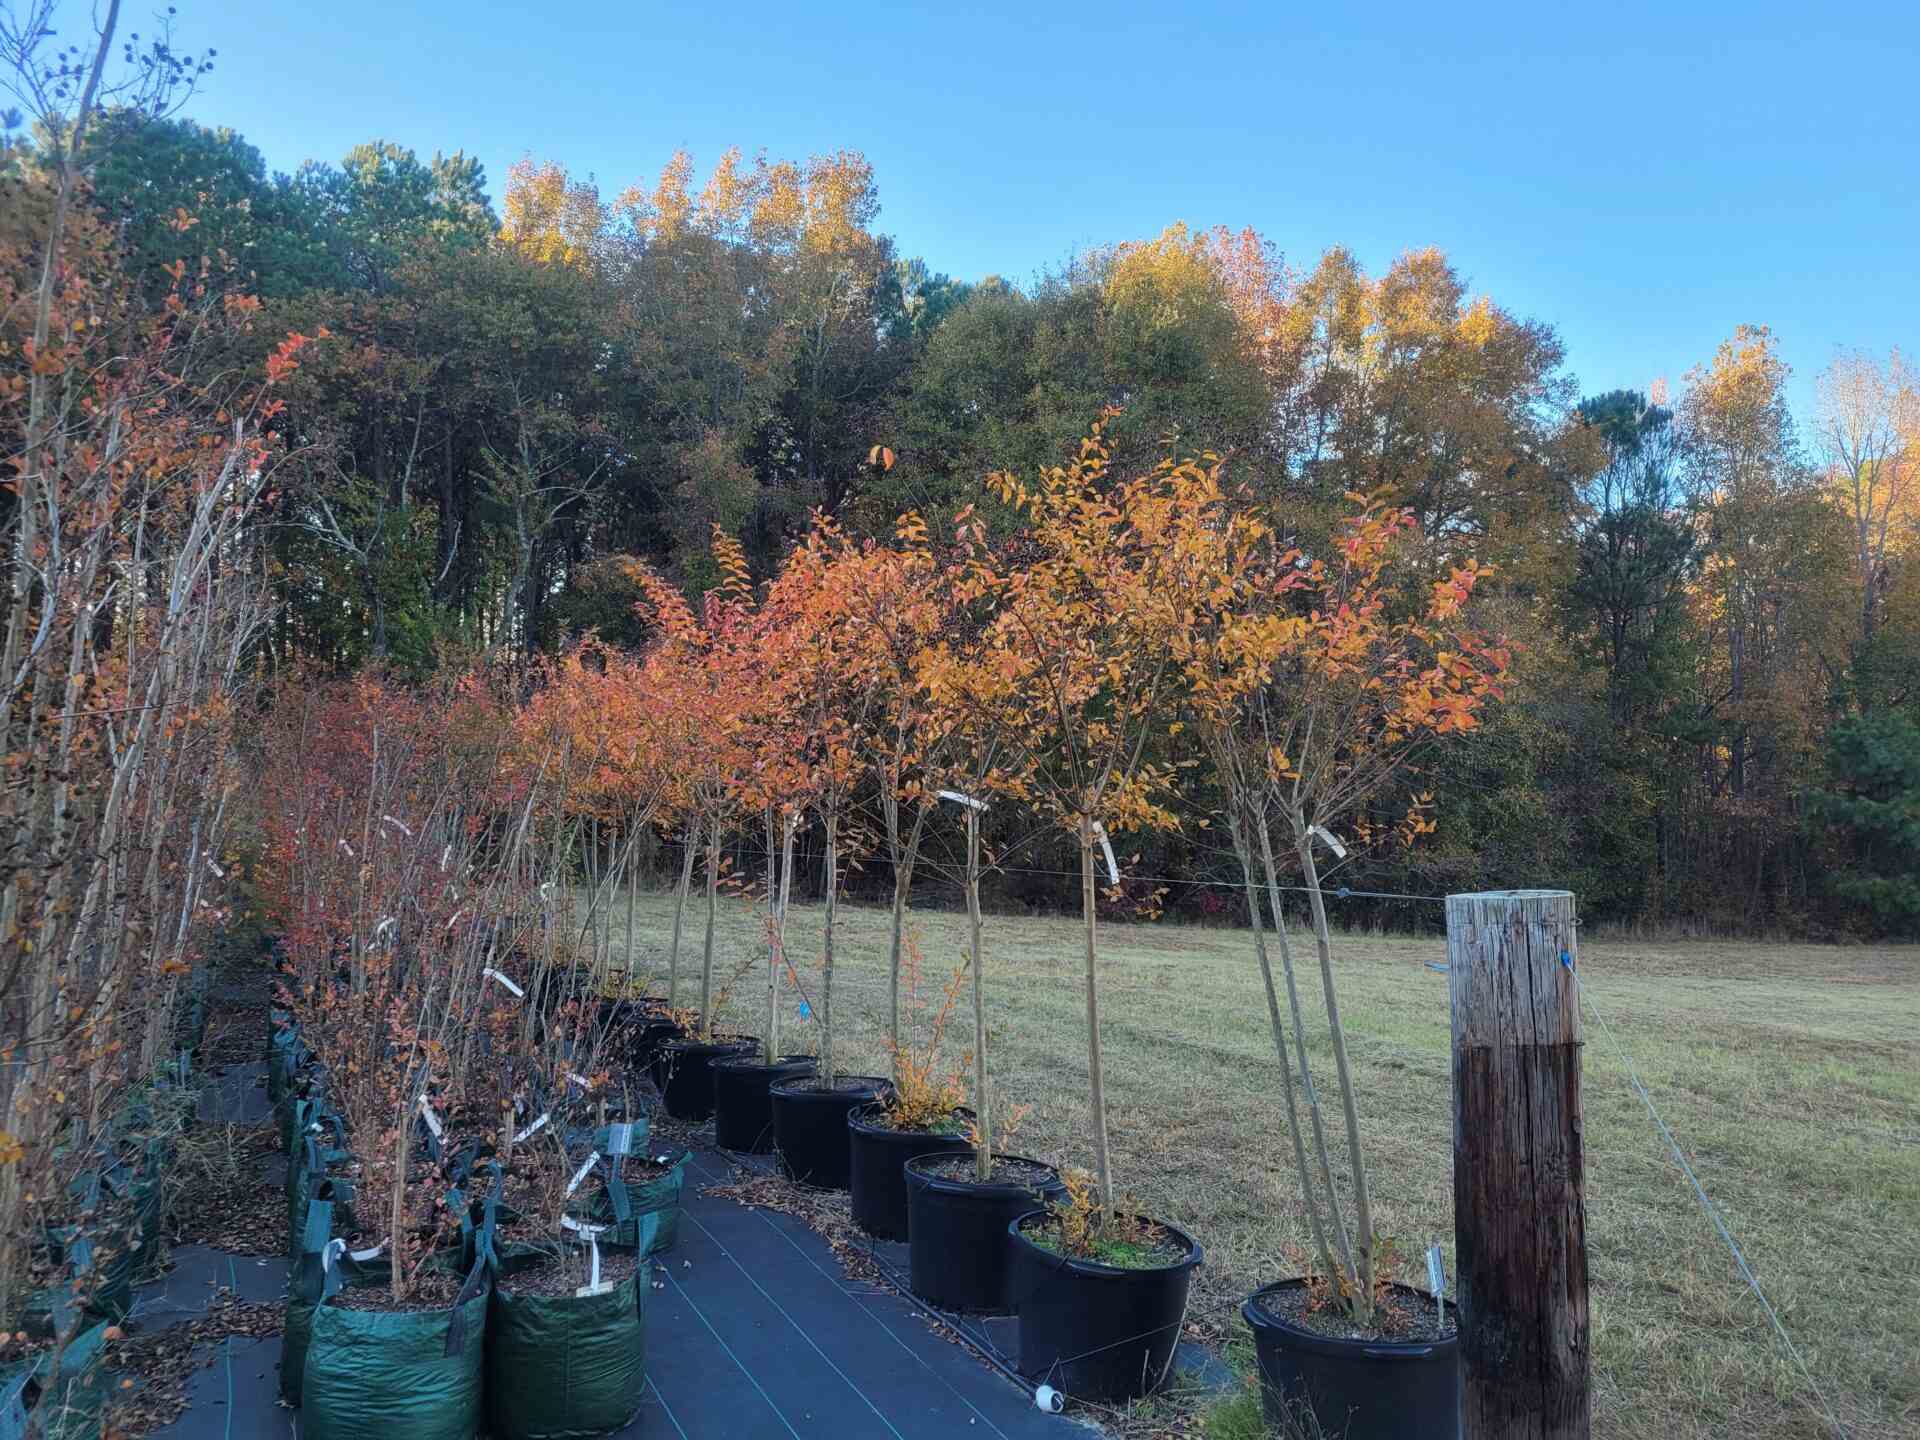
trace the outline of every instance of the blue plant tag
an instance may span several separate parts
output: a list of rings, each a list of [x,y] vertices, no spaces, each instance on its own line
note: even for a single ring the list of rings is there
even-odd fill
[[[809,1004],[805,1001],[801,1001],[798,1008],[798,1013],[801,1019],[811,1018],[811,1009]]]

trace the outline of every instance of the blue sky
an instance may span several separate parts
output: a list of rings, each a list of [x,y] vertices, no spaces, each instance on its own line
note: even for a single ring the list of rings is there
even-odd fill
[[[701,171],[730,144],[795,157],[845,146],[864,150],[878,172],[884,229],[941,271],[1022,279],[1088,245],[1153,235],[1171,221],[1256,227],[1303,267],[1331,244],[1347,244],[1374,270],[1404,249],[1437,244],[1499,304],[1555,324],[1585,390],[1678,379],[1742,321],[1773,325],[1796,372],[1793,397],[1803,414],[1834,347],[1920,346],[1920,6],[1875,0],[1808,5],[1687,0],[1662,6],[1523,4],[990,5],[920,9],[894,5],[576,3],[536,7],[485,0],[176,0],[181,41],[220,49],[221,66],[187,113],[238,128],[280,169],[374,138],[478,154],[497,194],[508,163],[527,151],[594,175],[608,193],[653,176],[676,147],[690,148]]]

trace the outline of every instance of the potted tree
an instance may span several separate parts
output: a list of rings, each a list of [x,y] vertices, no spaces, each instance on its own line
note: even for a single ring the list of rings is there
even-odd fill
[[[1451,1327],[1438,1324],[1432,1300],[1392,1281],[1381,1261],[1359,1115],[1336,989],[1318,849],[1344,858],[1343,823],[1357,838],[1386,827],[1409,841],[1434,827],[1418,794],[1398,827],[1377,826],[1368,818],[1431,745],[1475,726],[1480,711],[1499,698],[1508,653],[1462,622],[1462,612],[1484,570],[1470,562],[1423,586],[1399,582],[1394,569],[1416,524],[1410,513],[1370,500],[1337,531],[1329,558],[1312,558],[1273,543],[1269,525],[1250,513],[1194,529],[1190,542],[1212,584],[1187,595],[1189,628],[1182,642],[1184,690],[1227,803],[1228,828],[1246,880],[1250,920],[1282,1082],[1281,1097],[1316,1263],[1312,1273],[1265,1286],[1242,1307],[1256,1342],[1268,1418],[1277,1426],[1304,1407],[1359,1438],[1430,1435],[1433,1415],[1457,1412],[1456,1355]],[[1282,909],[1279,855],[1290,850],[1301,870],[1327,1017],[1345,1150],[1343,1165],[1336,1155],[1304,1042],[1300,983]],[[1270,926],[1281,956],[1278,984],[1265,937]]]
[[[1178,822],[1164,803],[1173,789],[1174,765],[1154,752],[1157,739],[1180,733],[1169,713],[1178,668],[1174,644],[1181,618],[1176,582],[1190,561],[1181,542],[1195,477],[1192,469],[1165,464],[1150,475],[1116,485],[1109,482],[1107,453],[1097,426],[1072,463],[1047,470],[1032,489],[1002,473],[989,484],[1028,519],[1030,560],[1004,595],[991,637],[1029,731],[1041,737],[1028,788],[1029,805],[1076,842],[1080,861],[1091,1142],[1096,1169],[1091,1185],[1070,1186],[1066,1200],[1010,1220],[1011,1281],[1020,1328],[1021,1369],[1083,1399],[1118,1400],[1149,1392],[1164,1378],[1202,1251],[1181,1231],[1117,1208],[1109,1144],[1101,1032],[1098,950],[1098,866],[1116,888],[1121,880],[1110,836],[1116,830],[1176,828]]]
[[[715,1032],[714,946],[720,884],[721,846],[725,826],[739,811],[753,757],[746,736],[747,717],[752,713],[754,668],[751,663],[755,610],[746,557],[738,544],[716,527],[711,548],[723,582],[705,595],[699,619],[677,589],[644,568],[637,576],[647,609],[662,632],[655,654],[663,673],[672,678],[668,702],[697,717],[698,747],[686,790],[705,837],[706,905],[699,1008],[693,1014],[675,1013],[689,1034],[658,1043],[655,1074],[667,1115],[695,1124],[711,1117],[713,1106],[712,1060],[754,1050],[758,1037]]]
[[[942,1310],[1001,1315],[1012,1309],[1007,1272],[1007,1223],[1046,1198],[1064,1193],[1058,1173],[1045,1162],[1008,1153],[1006,1146],[1024,1112],[999,1102],[991,1080],[980,888],[984,867],[981,831],[992,796],[1020,800],[1027,795],[1035,742],[1019,692],[996,649],[995,616],[1013,575],[987,543],[986,528],[968,509],[955,519],[957,551],[949,571],[954,619],[939,636],[922,646],[913,657],[927,761],[924,784],[963,821],[964,857],[960,874],[968,912],[968,967],[973,1028],[970,1151],[917,1157],[904,1163],[911,1290]],[[909,518],[901,527],[924,546],[927,532]]]
[[[780,644],[775,705],[788,719],[812,808],[822,822],[825,840],[823,949],[817,991],[809,1000],[818,1052],[815,1071],[776,1082],[769,1089],[775,1146],[786,1174],[799,1183],[842,1190],[849,1186],[848,1113],[881,1097],[889,1084],[884,1077],[845,1074],[838,1065],[834,1008],[838,894],[844,857],[861,839],[851,828],[854,792],[864,776],[877,695],[857,657],[854,618],[845,603],[844,574],[858,562],[858,551],[844,545],[826,517],[816,514],[808,539],[789,556],[765,598],[768,632]]]

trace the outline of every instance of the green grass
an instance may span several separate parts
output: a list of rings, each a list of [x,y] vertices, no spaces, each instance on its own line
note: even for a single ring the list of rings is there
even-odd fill
[[[1813,1372],[1857,1440],[1920,1434],[1920,951],[1900,948],[1623,940],[1582,945],[1583,978],[1728,1221]],[[1112,926],[1102,929],[1102,998],[1111,1139],[1118,1186],[1138,1211],[1186,1229],[1206,1248],[1191,1317],[1234,1335],[1238,1300],[1262,1283],[1296,1271],[1305,1235],[1260,985],[1246,932],[1165,925]],[[1831,1433],[1650,1123],[1604,1033],[1588,1022],[1584,1060],[1595,1433],[1623,1437],[1813,1437]],[[1415,1263],[1433,1241],[1452,1251],[1448,981],[1422,962],[1445,959],[1441,940],[1352,937],[1337,944],[1336,959],[1382,1231]],[[1012,1149],[1050,1162],[1090,1166],[1079,922],[994,916],[985,925],[991,1063],[1000,1098],[1034,1106]],[[887,913],[843,905],[834,1010],[846,1069],[885,1071]],[[963,917],[921,912],[914,921],[925,967],[919,997],[932,1002],[964,953]],[[642,895],[633,944],[636,974],[663,973],[671,925],[671,897]],[[748,964],[762,942],[756,917],[737,900],[722,906],[719,972]],[[728,1019],[757,1033],[764,1022],[764,970],[754,966],[737,983]],[[813,990],[821,910],[795,907],[788,945]],[[698,925],[690,914],[680,998],[698,997]],[[807,1048],[790,990],[783,1049]],[[1321,1032],[1308,1038],[1319,1076],[1332,1073]],[[1246,1415],[1234,1410],[1206,1433],[1237,1435]],[[957,1056],[972,1026],[958,1017],[948,1032]],[[624,945],[624,908],[615,907],[615,950]]]

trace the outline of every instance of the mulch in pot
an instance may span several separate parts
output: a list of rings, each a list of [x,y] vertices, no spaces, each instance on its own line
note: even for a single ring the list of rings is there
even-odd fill
[[[409,1313],[451,1308],[462,1287],[464,1277],[449,1271],[434,1269],[417,1276],[409,1286],[407,1296],[396,1301],[390,1283],[347,1286],[326,1303],[345,1310]]]
[[[1126,1231],[1094,1240],[1090,1255],[1067,1251],[1061,1243],[1059,1222],[1049,1219],[1024,1225],[1022,1233],[1037,1246],[1050,1252],[1121,1269],[1158,1269],[1180,1262],[1188,1253],[1188,1247],[1162,1228],[1150,1222],[1138,1222]]]
[[[1436,1304],[1393,1291],[1375,1304],[1373,1326],[1357,1325],[1330,1286],[1290,1286],[1255,1296],[1260,1309],[1277,1320],[1336,1339],[1416,1343],[1446,1339],[1457,1334],[1457,1310],[1451,1303],[1446,1306],[1444,1324],[1439,1321]]]
[[[1055,1180],[1053,1167],[1012,1157],[995,1157],[987,1183],[994,1185],[1014,1185],[1037,1189]],[[979,1183],[975,1158],[965,1153],[953,1156],[924,1159],[915,1163],[922,1173],[944,1180],[962,1183]]]
[[[552,1254],[540,1262],[515,1269],[499,1282],[500,1289],[516,1297],[561,1298],[571,1297],[589,1282],[590,1262],[587,1249],[582,1248],[576,1253]],[[602,1284],[616,1285],[637,1273],[644,1262],[632,1250],[616,1250],[603,1247],[600,1253],[600,1279]]]

